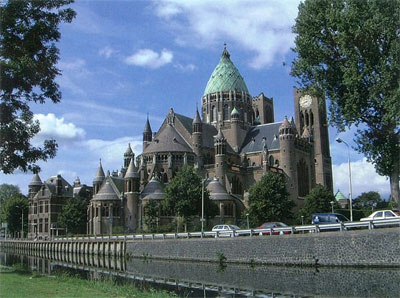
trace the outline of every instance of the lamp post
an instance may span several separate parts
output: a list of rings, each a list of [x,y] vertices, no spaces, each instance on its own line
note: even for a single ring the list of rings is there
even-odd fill
[[[246,213],[247,223],[247,229],[250,229],[249,224],[249,213]]]
[[[334,201],[332,201],[331,200],[330,205],[331,203],[332,213],[334,213]]]
[[[350,148],[348,144],[346,142],[339,138],[335,138],[338,143],[343,143],[347,146],[348,152],[348,159],[349,177],[349,188],[350,196],[349,200],[350,214],[350,221],[353,221],[352,203],[353,196],[352,189],[352,178],[351,171],[350,154]]]
[[[204,215],[204,188],[205,182],[206,182],[208,178],[204,178],[202,181],[202,212],[200,222],[201,220],[201,231],[203,234],[204,230],[204,220],[205,222]]]
[[[304,225],[304,216],[302,214],[301,219],[301,224]]]

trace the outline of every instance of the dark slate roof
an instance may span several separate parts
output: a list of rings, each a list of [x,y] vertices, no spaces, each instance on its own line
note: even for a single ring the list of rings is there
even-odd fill
[[[138,170],[135,165],[134,160],[133,158],[132,158],[129,165],[125,175],[125,178],[139,178],[139,175]]]
[[[214,136],[217,135],[218,131],[217,130],[214,126],[207,123],[203,123],[202,130],[203,147],[210,148],[214,148]]]
[[[57,176],[52,176],[44,182],[45,192],[44,197],[48,197],[52,195],[56,195]],[[64,178],[60,176],[62,189],[62,192],[60,196],[65,197],[72,197],[73,195],[73,188]],[[39,191],[35,196],[35,197],[39,195],[42,197],[41,193],[43,192]]]
[[[233,200],[232,196],[229,195],[223,185],[222,186],[217,178],[214,178],[213,180],[209,182],[206,188],[210,192],[210,196],[212,199],[213,200]]]
[[[192,152],[192,150],[188,143],[184,139],[178,132],[174,126],[167,124],[157,135],[149,145],[150,146],[146,147],[143,153],[166,152]],[[191,121],[190,124],[191,126]]]
[[[114,184],[114,188],[115,186],[117,190],[121,193],[124,191],[124,178],[119,176],[110,176],[110,178]]]
[[[29,186],[39,186],[43,185],[43,184],[38,174],[36,172],[33,177],[31,182],[30,182]]]
[[[192,128],[193,118],[188,117],[180,114],[175,113],[175,117],[179,119],[179,120],[185,128],[191,135],[192,133]]]
[[[150,199],[159,200],[164,199],[165,195],[164,190],[164,186],[157,178],[153,177],[146,185],[141,193],[140,198],[143,200],[152,200]]]
[[[269,150],[273,150],[280,149],[279,137],[275,138],[275,135],[279,136],[279,128],[282,124],[282,122],[277,122],[273,123],[265,124],[251,127],[247,134],[242,146],[241,153],[259,152],[263,150],[264,142],[263,137],[266,137],[266,145]]]
[[[96,195],[94,195],[92,200],[95,201],[120,201],[119,196],[115,188],[116,187],[113,187],[111,179],[107,179],[110,177],[108,177],[101,187],[99,191]]]

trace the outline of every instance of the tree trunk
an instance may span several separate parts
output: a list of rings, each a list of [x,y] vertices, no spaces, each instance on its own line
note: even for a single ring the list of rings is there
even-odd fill
[[[400,161],[396,161],[393,167],[393,169],[390,177],[391,197],[394,202],[396,202],[397,206],[397,208],[400,208],[399,188],[399,181]]]

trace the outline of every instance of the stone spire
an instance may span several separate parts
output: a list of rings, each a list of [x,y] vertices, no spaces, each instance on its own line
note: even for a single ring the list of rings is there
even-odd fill
[[[130,178],[139,178],[139,175],[138,170],[135,164],[134,159],[131,159],[127,170],[125,175],[125,179]]]
[[[94,183],[99,182],[103,182],[105,178],[105,174],[102,166],[101,159],[100,160],[99,167],[96,173],[95,177],[93,181]]]

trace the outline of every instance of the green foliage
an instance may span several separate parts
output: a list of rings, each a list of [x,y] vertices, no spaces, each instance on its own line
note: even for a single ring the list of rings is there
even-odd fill
[[[11,233],[17,232],[21,232],[22,220],[23,215],[23,221],[24,227],[23,225],[24,234],[26,235],[28,228],[28,218],[29,202],[27,198],[21,194],[14,194],[11,198],[6,201],[2,206],[1,212],[1,216],[3,221],[8,223],[8,231]]]
[[[58,218],[58,223],[59,227],[65,228],[68,233],[77,234],[81,234],[86,232],[87,215],[87,211],[88,201],[84,198],[78,196],[73,198],[69,198],[67,202],[63,207],[62,212]]]
[[[0,75],[1,79],[0,90],[1,103],[0,108],[0,170],[5,173],[12,173],[15,169],[39,171],[39,166],[34,163],[39,160],[46,160],[55,156],[57,145],[54,139],[44,141],[43,147],[35,147],[30,144],[30,140],[40,131],[39,121],[33,121],[33,114],[30,109],[30,102],[41,103],[50,100],[55,103],[59,102],[61,98],[61,93],[55,79],[61,72],[56,66],[59,59],[59,51],[54,43],[60,40],[59,24],[63,22],[70,23],[75,16],[75,12],[71,8],[61,9],[62,6],[72,3],[74,0],[48,0],[34,1],[23,0],[19,1],[5,1],[0,7]]]
[[[306,197],[303,205],[299,212],[299,216],[298,221],[301,222],[301,216],[304,216],[304,223],[306,224],[311,223],[312,214],[316,213],[331,212],[332,208],[331,202],[334,201],[334,211],[336,211],[340,208],[334,197],[332,193],[328,189],[323,186],[318,184],[315,188],[314,187]]]
[[[385,207],[385,203],[382,199],[379,193],[374,191],[369,191],[371,192],[364,192],[354,200],[353,205],[354,208],[366,208],[364,207],[370,208],[372,207],[377,208],[381,208]]]
[[[20,190],[18,186],[14,185],[6,184],[1,184],[0,187],[0,222],[7,221],[3,218],[3,214],[4,214],[2,211],[4,204],[15,195],[16,195],[20,194]]]
[[[165,199],[163,202],[163,208],[172,214],[183,218],[186,225],[191,216],[201,216],[202,188],[202,182],[201,178],[193,167],[185,166],[179,170],[174,178],[172,178],[169,184],[165,189]],[[209,193],[205,190],[204,194],[205,216],[208,217],[212,217],[216,215],[218,209],[209,197]]]
[[[252,226],[258,226],[264,222],[277,221],[288,221],[292,219],[293,215],[291,210],[296,205],[289,198],[289,194],[286,188],[286,182],[285,175],[269,172],[263,176],[259,182],[250,187],[249,192],[249,209],[248,209],[250,224]]]
[[[398,0],[370,0],[366,1],[352,0],[307,0],[299,5],[299,12],[293,31],[297,34],[294,51],[297,55],[292,66],[292,74],[298,78],[304,90],[317,96],[325,96],[330,102],[330,120],[340,131],[355,125],[358,129],[355,140],[356,150],[364,154],[369,162],[373,163],[378,173],[390,177],[392,195],[399,203],[400,141],[400,41],[399,35],[400,21],[400,5]]]
[[[148,201],[147,201],[145,206],[144,209],[144,214],[145,214],[144,218],[144,222],[149,232],[156,232],[157,230],[158,218],[160,214],[160,203],[154,200],[150,200]]]

